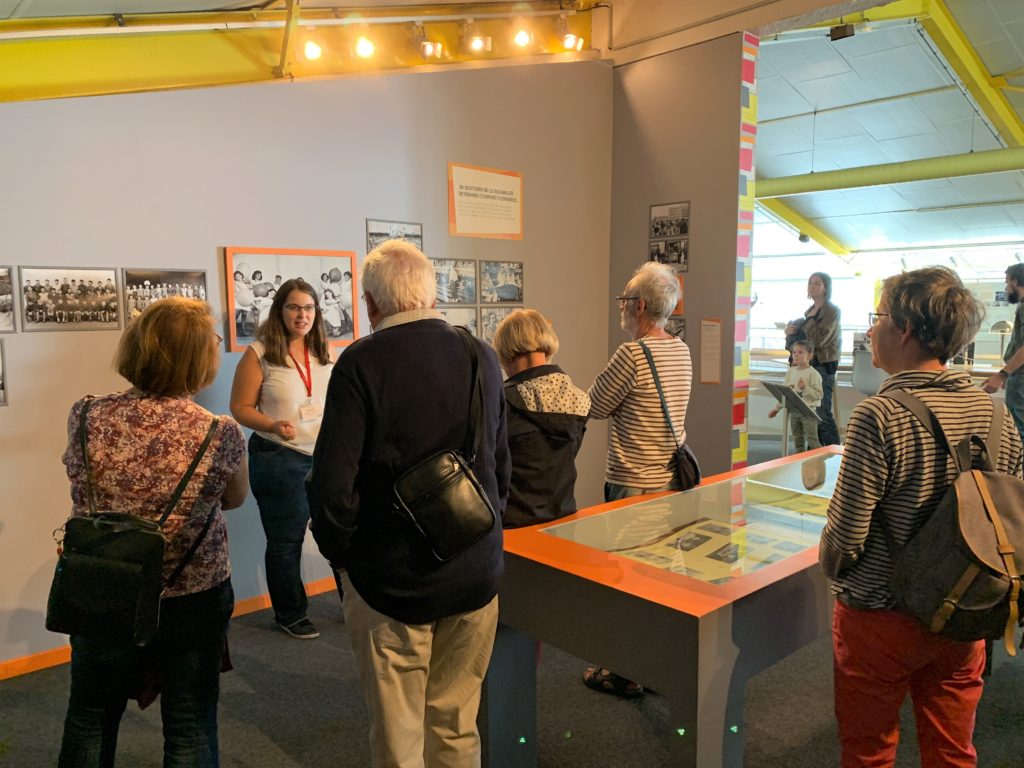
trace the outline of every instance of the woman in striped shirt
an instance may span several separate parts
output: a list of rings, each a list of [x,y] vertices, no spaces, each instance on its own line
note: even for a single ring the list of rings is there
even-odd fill
[[[665,330],[665,323],[679,301],[680,288],[674,272],[663,264],[648,262],[636,271],[618,300],[621,327],[633,339],[619,347],[588,392],[591,399],[590,419],[611,419],[604,491],[605,501],[612,501],[681,487],[676,469],[675,450],[687,440],[684,424],[691,389],[692,369],[689,348],[683,341]],[[644,694],[642,687],[603,668],[589,667],[584,674],[584,682],[593,689],[630,697]],[[652,373],[644,352],[645,345],[652,355],[672,422],[671,428],[666,419]]]
[[[885,538],[875,516],[883,515],[897,545],[903,545],[921,528],[957,474],[945,447],[937,444],[917,418],[885,393],[909,389],[934,412],[953,444],[973,433],[987,435],[994,407],[988,395],[974,386],[968,373],[948,370],[945,363],[975,336],[985,311],[952,270],[933,266],[887,278],[869,331],[874,365],[890,374],[877,395],[857,404],[847,426],[844,456],[820,546],[819,560],[837,598],[833,620],[835,699],[843,766],[892,766],[896,756],[900,707],[909,690],[914,704],[922,766],[975,766],[977,758],[972,742],[975,711],[981,694],[985,654],[983,642],[959,642],[934,634],[912,616],[897,610],[889,585],[891,562]],[[1001,444],[996,464],[999,471],[1021,475],[1021,442],[1011,417],[1004,413]]]

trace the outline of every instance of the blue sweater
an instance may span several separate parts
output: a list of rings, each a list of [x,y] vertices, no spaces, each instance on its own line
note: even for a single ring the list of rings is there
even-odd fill
[[[337,568],[345,568],[361,597],[377,611],[404,623],[425,623],[485,606],[496,594],[502,569],[502,532],[499,524],[489,535],[443,564],[436,560],[406,520],[391,509],[394,480],[412,465],[445,448],[461,449],[466,434],[471,388],[471,362],[461,338],[443,319],[424,319],[388,327],[352,343],[335,365],[327,393],[324,416],[307,484],[313,533],[322,554]],[[483,432],[474,470],[499,517],[506,505],[511,467],[507,445],[505,407],[500,369],[494,351],[476,340],[483,379]]]

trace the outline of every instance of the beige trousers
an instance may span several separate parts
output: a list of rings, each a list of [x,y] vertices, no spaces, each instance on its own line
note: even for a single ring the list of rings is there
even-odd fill
[[[476,723],[483,681],[491,656],[498,614],[497,596],[485,608],[420,625],[404,624],[372,609],[357,592],[346,573],[342,572],[346,626],[360,671],[362,689],[369,716],[371,757],[375,768],[478,768],[481,763],[481,745]]]

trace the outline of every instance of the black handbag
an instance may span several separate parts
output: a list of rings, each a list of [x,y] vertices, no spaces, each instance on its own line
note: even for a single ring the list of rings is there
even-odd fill
[[[87,414],[93,400],[83,403],[80,420],[80,435],[89,505],[89,515],[71,517],[64,523],[57,564],[48,599],[45,627],[51,631],[113,642],[128,642],[143,647],[152,640],[159,626],[160,602],[163,591],[175,582],[205,537],[217,508],[213,506],[198,537],[164,584],[161,579],[166,539],[162,527],[177,504],[216,432],[220,417],[214,417],[204,440],[159,520],[155,521],[126,513],[96,512],[87,447]]]
[[[393,486],[394,509],[410,522],[437,560],[444,563],[493,531],[497,518],[488,498],[472,469],[479,446],[482,423],[482,381],[475,341],[464,328],[455,327],[470,354],[473,383],[466,437],[461,451],[446,449],[433,454],[400,475]]]
[[[676,473],[680,481],[682,490],[688,490],[698,485],[702,479],[700,467],[696,457],[691,448],[685,442],[679,446],[678,440],[652,355],[649,349],[643,342],[638,341],[647,359],[660,400],[663,412],[677,447],[675,451]]]

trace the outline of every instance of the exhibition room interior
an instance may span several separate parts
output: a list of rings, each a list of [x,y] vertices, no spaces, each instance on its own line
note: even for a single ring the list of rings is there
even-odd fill
[[[0,519],[0,687],[68,662],[67,638],[44,630],[43,619],[55,559],[53,537],[71,508],[63,463],[69,408],[81,396],[124,388],[110,362],[139,292],[178,282],[209,301],[226,337],[218,379],[196,399],[214,412],[227,413],[232,376],[251,328],[238,323],[234,272],[319,254],[314,278],[338,284],[354,269],[353,316],[331,326],[339,349],[371,330],[357,287],[361,262],[374,242],[392,234],[413,238],[439,265],[445,315],[485,336],[509,308],[535,307],[551,319],[562,343],[556,362],[586,389],[624,338],[614,300],[636,267],[653,258],[674,267],[684,291],[673,326],[690,346],[696,372],[686,432],[710,477],[779,457],[780,428],[760,379],[781,381],[786,363],[782,327],[807,309],[807,277],[816,270],[830,273],[842,319],[842,353],[837,400],[840,426],[861,394],[851,386],[852,353],[861,342],[885,276],[936,263],[954,268],[987,308],[981,332],[957,363],[981,373],[998,365],[1015,316],[1003,293],[1005,267],[1024,260],[1024,3],[1014,0],[793,0],[452,2],[132,0],[0,0],[0,300],[10,317],[0,323],[0,487],[6,489]],[[252,499],[227,514],[235,593],[250,634],[268,605],[258,513]],[[24,300],[36,280],[111,280],[115,305],[68,325],[46,323]],[[518,218],[507,231],[483,232],[459,221],[456,192],[481,174],[514,179]],[[578,460],[580,506],[600,503],[608,428],[592,421]],[[330,570],[307,537],[302,577],[313,595],[334,589]],[[669,233],[660,228],[668,218],[685,222]]]

